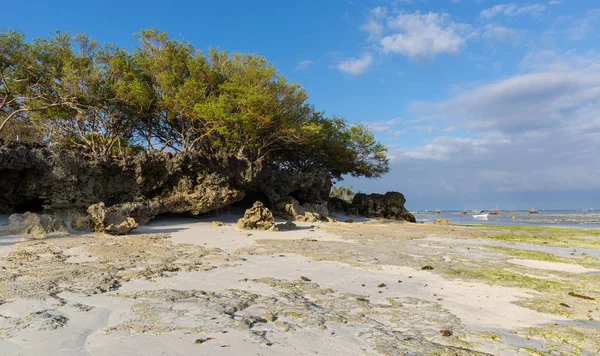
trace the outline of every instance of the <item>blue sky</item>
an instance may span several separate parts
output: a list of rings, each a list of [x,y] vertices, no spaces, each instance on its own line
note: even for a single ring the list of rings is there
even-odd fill
[[[30,38],[48,34],[56,30],[86,33],[100,42],[109,42],[132,49],[136,44],[131,34],[153,25],[177,38],[184,38],[203,50],[211,46],[233,51],[259,53],[275,64],[283,75],[305,87],[313,104],[319,109],[354,121],[369,123],[379,139],[390,147],[391,173],[378,180],[348,179],[341,183],[368,192],[402,191],[411,209],[460,209],[464,206],[514,208],[563,208],[600,207],[600,57],[598,45],[600,34],[600,3],[591,0],[499,1],[490,0],[240,1],[180,1],[172,5],[162,1],[40,1],[20,0],[3,9],[2,28],[22,30]]]

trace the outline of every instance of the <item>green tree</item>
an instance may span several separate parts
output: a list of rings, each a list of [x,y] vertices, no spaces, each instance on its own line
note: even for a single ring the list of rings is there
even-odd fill
[[[338,198],[344,200],[351,203],[356,193],[353,191],[353,187],[352,186],[346,187],[340,186],[332,187],[329,197],[333,197]]]
[[[55,111],[32,115],[36,124],[53,141],[67,148],[76,148],[85,153],[95,157],[126,154],[134,139],[134,128],[139,115],[143,116],[146,108],[151,106],[152,99],[148,90],[144,91],[130,55],[125,51],[110,45],[102,47],[88,37],[82,34],[72,37],[67,34],[58,34],[48,39],[37,39],[32,46],[35,53],[43,53],[53,62],[55,91],[62,97],[73,98]]]
[[[53,54],[44,52],[39,46],[24,42],[24,36],[20,33],[13,31],[0,33],[0,134],[12,120],[19,121],[21,125],[29,123],[28,118],[29,113],[40,113],[64,107],[74,101],[73,97],[61,95],[57,90],[56,74],[60,69],[56,66],[59,64]],[[60,38],[60,34],[56,37]]]

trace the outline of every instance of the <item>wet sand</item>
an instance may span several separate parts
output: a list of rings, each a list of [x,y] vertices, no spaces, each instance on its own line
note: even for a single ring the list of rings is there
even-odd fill
[[[600,349],[597,333],[600,316],[600,274],[600,260],[582,251],[599,252],[588,233],[565,235],[562,231],[508,232],[494,229],[371,221],[353,224],[339,223],[299,224],[299,230],[283,232],[236,231],[234,215],[209,219],[158,218],[129,236],[67,236],[21,241],[24,237],[0,237],[0,350],[2,355],[192,355],[387,355],[410,354],[422,355],[517,354],[596,354]],[[212,220],[224,221],[226,226],[212,226]],[[553,248],[561,252],[567,249],[578,252],[552,254]]]

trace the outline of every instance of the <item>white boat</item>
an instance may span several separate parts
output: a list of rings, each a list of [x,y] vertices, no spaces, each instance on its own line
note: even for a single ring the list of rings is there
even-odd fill
[[[473,215],[471,216],[475,219],[488,219],[488,215],[490,214],[485,213],[487,214],[481,214]]]

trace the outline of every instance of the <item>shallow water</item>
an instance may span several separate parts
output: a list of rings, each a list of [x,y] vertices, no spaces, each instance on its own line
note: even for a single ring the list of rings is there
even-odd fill
[[[502,211],[499,215],[489,215],[487,219],[479,219],[472,216],[476,213],[471,213],[463,215],[458,211],[450,211],[446,212],[442,211],[441,213],[427,212],[413,212],[418,222],[432,222],[436,219],[443,218],[453,223],[461,224],[509,225],[546,226],[571,227],[600,228],[600,213],[595,212],[563,211],[541,211],[537,214],[530,214],[526,211],[506,212]]]

